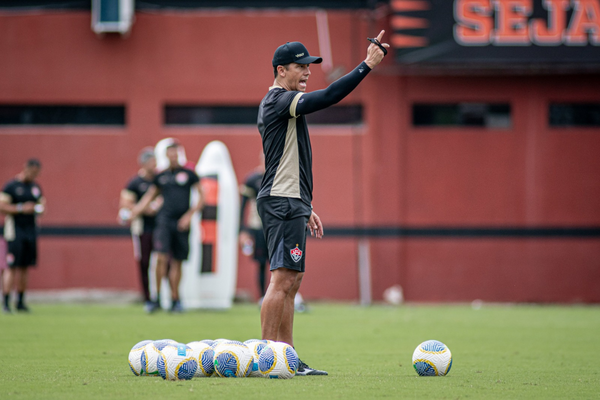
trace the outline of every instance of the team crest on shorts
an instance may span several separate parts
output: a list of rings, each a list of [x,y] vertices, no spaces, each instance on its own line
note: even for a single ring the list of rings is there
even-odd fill
[[[6,261],[9,266],[13,266],[15,259],[14,255],[12,253],[8,253],[6,256]]]
[[[295,262],[299,262],[302,257],[303,252],[299,249],[298,244],[297,244],[295,248],[290,250],[290,254],[293,261]]]

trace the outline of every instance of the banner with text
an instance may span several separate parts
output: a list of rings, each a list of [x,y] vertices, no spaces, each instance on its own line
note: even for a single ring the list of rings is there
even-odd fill
[[[600,64],[600,0],[391,0],[392,14],[391,23],[393,31],[390,41],[395,50],[397,61],[401,64],[469,64]]]

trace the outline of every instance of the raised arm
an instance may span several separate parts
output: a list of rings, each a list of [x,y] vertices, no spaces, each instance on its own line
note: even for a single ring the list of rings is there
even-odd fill
[[[378,45],[371,43],[367,50],[367,58],[352,71],[329,85],[326,89],[319,90],[311,93],[299,94],[301,97],[296,108],[296,115],[305,115],[326,108],[339,102],[355,89],[358,85],[370,71],[382,61],[384,54]],[[385,31],[381,31],[376,40],[380,42]],[[384,47],[389,47],[388,43],[380,43]]]

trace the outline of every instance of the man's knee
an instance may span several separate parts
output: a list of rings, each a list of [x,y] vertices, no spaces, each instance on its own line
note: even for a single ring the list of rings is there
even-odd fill
[[[159,252],[155,252],[157,263],[161,263],[161,264],[165,263],[165,264],[167,263],[169,259],[169,255],[167,253]]]
[[[304,276],[304,272],[301,272],[297,274],[294,284],[293,289],[293,290],[298,291],[299,288],[301,284],[303,276]]]
[[[303,273],[284,268],[278,268],[272,272],[272,277],[271,282],[276,290],[284,291],[286,294],[293,290],[296,285],[299,278],[297,277]]]

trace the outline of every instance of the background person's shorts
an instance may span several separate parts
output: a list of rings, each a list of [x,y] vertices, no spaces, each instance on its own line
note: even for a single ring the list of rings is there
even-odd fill
[[[35,234],[28,234],[16,233],[14,240],[7,241],[7,248],[6,261],[9,268],[26,267],[34,267],[37,263],[37,239]]]
[[[185,260],[188,258],[189,250],[189,230],[183,231],[179,231],[177,227],[177,220],[161,220],[157,222],[153,235],[154,251],[169,254],[176,260]]]
[[[274,270],[282,267],[301,272],[305,272],[305,250],[307,231],[307,224],[311,214],[311,208],[299,199],[271,196],[257,199],[257,205],[258,211],[262,221],[270,257],[270,269]]]

